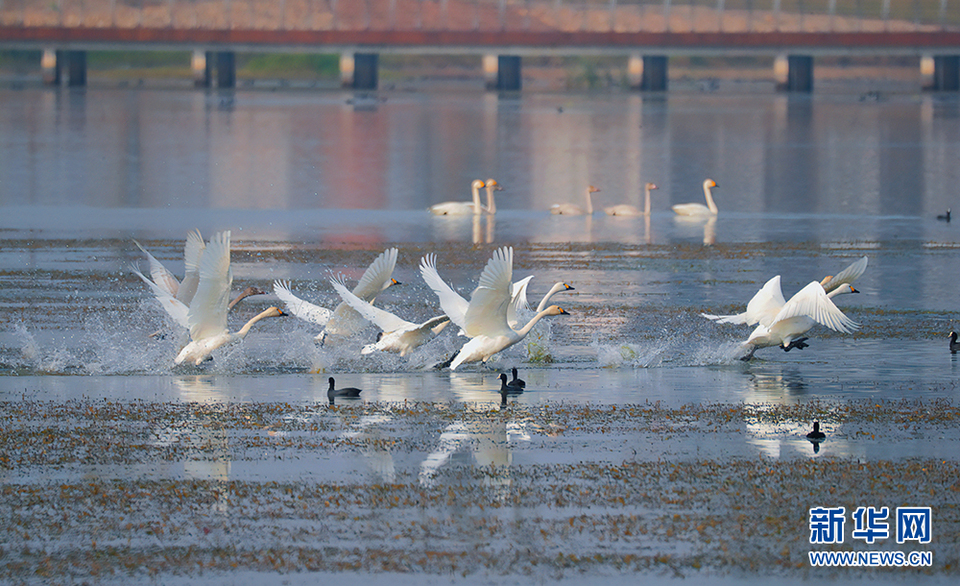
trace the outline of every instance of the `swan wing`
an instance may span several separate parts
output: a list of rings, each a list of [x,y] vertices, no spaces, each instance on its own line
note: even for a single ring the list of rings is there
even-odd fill
[[[838,332],[849,333],[859,328],[858,324],[842,313],[827,295],[822,285],[818,281],[813,281],[802,289],[787,302],[776,316],[774,323],[796,317],[808,317],[821,324]]]
[[[184,261],[185,271],[184,278],[180,285],[180,289],[177,294],[177,298],[188,306],[196,292],[197,287],[199,283],[199,263],[206,246],[199,231],[194,230],[187,234],[184,250]]]
[[[386,250],[378,256],[372,264],[366,270],[353,291],[356,296],[366,301],[371,301],[385,288],[387,283],[392,277],[392,273],[395,267],[398,253],[398,248],[392,248]]]
[[[511,299],[513,247],[502,247],[494,252],[481,274],[478,286],[472,294],[465,318],[465,333],[472,338],[481,335],[495,337],[511,331],[507,323],[507,312]]]
[[[227,309],[232,283],[232,271],[230,265],[230,249],[231,231],[224,231],[214,235],[201,257],[199,265],[199,281],[196,293],[190,304],[188,314],[188,325],[191,337],[194,341],[223,334],[227,331]]]
[[[465,330],[465,318],[469,303],[449,286],[439,275],[436,269],[436,255],[431,253],[421,259],[420,268],[422,278],[438,297],[444,313],[449,316],[451,321],[459,327]]]
[[[136,246],[147,256],[150,267],[150,273],[154,283],[169,295],[176,297],[180,284],[179,280],[161,263],[137,241],[133,240]]]
[[[781,286],[781,276],[777,275],[766,282],[748,303],[743,322],[728,322],[732,323],[745,323],[750,326],[759,323],[769,326],[783,307],[785,303]]]
[[[175,321],[184,328],[188,328],[187,312],[188,314],[188,307],[167,291],[153,282],[140,272],[136,266],[132,266],[131,270],[149,286],[157,300],[163,308],[171,317]]]
[[[416,327],[416,324],[406,321],[391,313],[376,307],[360,298],[348,290],[344,284],[334,279],[331,279],[331,284],[345,303],[359,313],[363,318],[379,327],[382,331],[389,332],[406,328]]]
[[[869,258],[865,256],[847,267],[842,271],[831,278],[824,284],[825,291],[829,293],[846,283],[851,283],[861,276],[866,270]]]
[[[295,316],[301,319],[321,326],[325,326],[333,314],[330,310],[308,302],[298,297],[291,292],[289,282],[276,280],[273,287],[275,295],[283,302],[288,310]]]
[[[531,275],[512,284],[511,289],[511,301],[507,309],[507,320],[508,324],[513,324],[518,322],[518,314],[522,311],[529,309],[528,301],[526,293],[528,285],[533,276]]]

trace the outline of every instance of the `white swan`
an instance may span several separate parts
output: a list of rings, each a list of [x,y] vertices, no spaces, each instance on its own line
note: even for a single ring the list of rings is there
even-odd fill
[[[215,235],[208,245],[200,260],[198,287],[187,312],[187,319],[190,332],[191,342],[185,346],[174,360],[174,364],[178,365],[187,362],[199,365],[216,349],[243,339],[255,323],[266,318],[286,315],[279,308],[271,307],[252,318],[238,332],[230,333],[227,329],[227,299],[232,283],[232,271],[230,265],[230,230]]]
[[[550,209],[551,213],[555,215],[592,215],[594,211],[592,201],[592,194],[602,190],[592,185],[588,185],[585,192],[586,204],[586,208],[573,204],[566,203],[560,204],[554,204]]]
[[[519,327],[520,316],[529,311],[526,290],[532,276],[523,279],[517,282],[513,283],[511,301],[507,311],[507,320],[508,324],[511,328],[515,328]],[[543,297],[533,313],[538,313],[544,310],[547,306],[552,297],[559,293],[569,291],[574,291],[575,288],[564,282],[557,282],[551,288]]]
[[[479,190],[485,187],[485,183],[478,179],[471,182],[472,202],[445,202],[433,205],[427,210],[435,215],[477,215],[481,214],[484,208],[481,204]]]
[[[187,311],[197,289],[199,281],[199,263],[206,246],[198,229],[188,233],[184,249],[185,278],[180,281],[161,263],[138,242],[133,240],[137,247],[147,256],[150,267],[151,279],[144,276],[136,265],[131,266],[132,272],[148,285],[163,308],[178,325],[187,328]],[[247,297],[265,294],[261,289],[249,285],[227,305],[228,313],[238,303]],[[152,337],[161,333],[156,331]]]
[[[673,205],[671,209],[677,214],[683,216],[714,216],[718,214],[718,209],[713,199],[711,189],[717,187],[716,181],[707,178],[703,183],[703,189],[707,205],[696,203],[679,204]]]
[[[523,328],[516,330],[507,324],[507,309],[511,300],[513,247],[504,247],[495,251],[481,274],[479,284],[472,294],[465,311],[461,311],[463,299],[454,293],[459,300],[455,299],[445,290],[450,288],[444,283],[442,287],[434,289],[441,301],[441,306],[453,322],[461,328],[472,339],[462,347],[450,364],[451,370],[455,370],[460,364],[481,361],[485,362],[494,355],[522,340],[537,322],[545,316],[568,314],[555,304],[536,314]],[[452,307],[453,312],[447,312],[447,306]],[[426,278],[428,285],[434,285]]]
[[[495,179],[490,178],[484,183],[486,192],[486,198],[487,204],[482,210],[489,214],[496,214],[496,206],[495,202],[494,191],[502,191],[503,189]]]
[[[759,323],[769,325],[785,303],[781,288],[780,276],[776,276],[768,281],[750,300],[745,311],[739,314],[722,316],[709,314],[701,314],[702,317],[721,323],[754,325]],[[820,282],[826,293],[830,293],[845,284],[851,283],[861,276],[865,271],[868,263],[868,257],[864,256],[850,265],[834,276],[827,276]]]
[[[844,283],[827,294],[819,282],[813,281],[797,293],[773,316],[768,324],[760,323],[742,345],[750,350],[743,360],[749,360],[758,348],[778,346],[787,351],[793,348],[801,349],[806,347],[804,334],[818,323],[839,332],[850,333],[859,328],[858,324],[842,313],[831,300],[835,296],[847,293],[859,293],[848,283]],[[779,277],[775,277],[777,284],[779,286]]]
[[[288,311],[299,318],[325,328],[315,339],[323,343],[328,335],[340,336],[350,336],[363,327],[364,321],[363,317],[343,301],[332,311],[299,298],[291,290],[288,282],[277,280],[274,284],[274,292],[285,304]],[[356,296],[365,301],[372,303],[378,294],[389,287],[400,283],[391,277],[397,260],[398,249],[392,248],[382,252],[366,270],[353,291]]]
[[[369,354],[377,350],[399,353],[402,358],[413,350],[429,341],[443,330],[449,322],[449,317],[445,315],[435,317],[419,325],[402,319],[391,313],[376,307],[352,293],[340,282],[336,280],[331,280],[331,284],[345,302],[364,318],[377,326],[382,330],[378,337],[377,342],[363,347],[361,354]]]
[[[606,214],[612,216],[639,216],[644,215],[649,216],[651,212],[651,190],[659,189],[657,185],[651,182],[645,183],[645,199],[644,210],[641,211],[638,207],[627,204],[622,204],[603,208]]]

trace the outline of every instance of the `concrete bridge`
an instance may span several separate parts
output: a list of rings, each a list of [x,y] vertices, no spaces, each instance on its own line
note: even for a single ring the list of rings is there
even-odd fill
[[[193,50],[193,67],[199,85],[235,86],[235,53],[246,51],[339,53],[343,85],[360,89],[376,89],[380,53],[471,54],[482,56],[488,87],[501,90],[520,90],[522,57],[534,55],[621,55],[627,59],[631,87],[656,92],[666,90],[670,55],[771,55],[778,88],[790,91],[812,91],[815,57],[830,55],[917,56],[928,89],[960,91],[960,0],[0,0],[0,49],[42,49],[45,78],[52,84],[85,85],[87,50]]]

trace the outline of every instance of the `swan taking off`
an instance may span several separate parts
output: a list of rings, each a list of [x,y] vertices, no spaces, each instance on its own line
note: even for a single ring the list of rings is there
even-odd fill
[[[485,187],[485,183],[478,179],[471,182],[472,202],[445,202],[434,205],[428,208],[428,211],[435,215],[480,215],[484,209],[481,204],[479,190]],[[491,193],[488,190],[488,203],[493,202]]]
[[[507,324],[507,310],[511,301],[513,248],[505,246],[495,251],[481,274],[479,283],[468,303],[439,278],[435,269],[435,258],[425,257],[421,262],[421,273],[427,283],[439,297],[441,306],[450,318],[471,340],[464,345],[451,362],[450,366],[453,371],[461,364],[489,360],[492,356],[522,340],[538,321],[546,316],[569,314],[560,307],[553,305],[536,314],[523,328],[516,330]]]
[[[550,209],[551,213],[555,215],[592,215],[594,211],[592,201],[592,194],[602,190],[592,185],[588,185],[585,192],[586,206],[585,208],[575,204],[564,203],[560,204],[554,204]]]
[[[445,315],[435,317],[421,324],[417,324],[404,320],[389,312],[375,307],[352,293],[339,281],[331,280],[332,285],[344,301],[364,318],[377,326],[382,330],[378,337],[377,342],[363,347],[361,354],[369,354],[377,350],[399,353],[403,357],[418,347],[431,340],[445,328],[449,322],[449,317]]]
[[[184,248],[184,257],[185,273],[182,281],[178,281],[173,274],[138,242],[133,240],[137,247],[147,256],[150,267],[150,279],[143,275],[135,264],[131,268],[132,272],[150,287],[160,305],[177,324],[184,328],[188,328],[187,319],[188,308],[195,295],[199,281],[199,264],[206,246],[199,231],[194,230],[188,233]],[[227,309],[229,311],[242,300],[250,296],[266,294],[261,289],[251,286],[245,289],[228,304]]]
[[[285,304],[288,310],[292,315],[325,328],[316,338],[322,344],[328,335],[341,336],[349,336],[360,330],[364,323],[364,318],[346,303],[342,302],[332,311],[306,301],[296,296],[291,290],[288,282],[277,280],[274,284],[274,292]],[[366,270],[352,293],[366,302],[373,303],[378,294],[392,285],[400,283],[391,277],[395,267],[398,249],[392,248],[382,252]]]
[[[683,216],[716,216],[718,213],[718,209],[713,199],[711,189],[717,187],[717,183],[711,179],[706,179],[703,183],[703,189],[707,205],[697,203],[675,204],[671,209],[677,214]]]
[[[645,183],[645,196],[644,209],[641,211],[638,207],[627,204],[622,204],[604,208],[606,214],[612,216],[628,216],[632,217],[644,215],[649,216],[651,212],[651,190],[655,190],[659,187],[651,182]]]
[[[196,292],[190,304],[187,317],[191,340],[181,351],[175,359],[174,364],[178,365],[186,362],[199,365],[215,350],[225,345],[240,341],[245,337],[253,325],[262,319],[287,315],[278,308],[271,307],[250,319],[241,329],[234,333],[227,331],[227,301],[232,282],[232,271],[230,265],[230,230],[215,235],[207,246],[199,264],[199,280]]]
[[[529,276],[512,284],[512,296],[510,304],[507,311],[507,320],[510,327],[515,328],[519,327],[519,322],[522,317],[528,318],[532,316],[529,309],[526,292],[529,283],[533,276]],[[574,291],[575,288],[564,282],[556,282],[541,300],[533,313],[538,313],[542,311],[547,307],[550,300],[558,293],[570,291]]]

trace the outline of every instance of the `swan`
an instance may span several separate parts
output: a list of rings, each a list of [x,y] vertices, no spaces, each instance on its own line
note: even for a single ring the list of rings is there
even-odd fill
[[[296,296],[291,290],[288,282],[277,280],[274,284],[274,292],[285,304],[288,310],[292,315],[325,328],[315,339],[323,343],[328,335],[347,336],[354,334],[363,326],[364,319],[345,302],[341,302],[333,311],[308,302]],[[390,248],[381,253],[366,270],[353,290],[353,294],[365,301],[372,303],[379,293],[393,285],[401,284],[391,276],[396,264],[398,248]]]
[[[428,211],[435,215],[478,215],[482,213],[483,207],[481,204],[479,190],[485,187],[485,183],[481,180],[477,179],[471,183],[472,197],[472,202],[445,202],[434,205],[428,208]],[[488,201],[491,201],[488,196]]]
[[[760,323],[768,325],[785,303],[782,293],[779,275],[768,281],[750,300],[745,311],[739,314],[722,316],[702,313],[701,316],[719,323],[754,325]],[[869,258],[865,256],[850,265],[834,276],[828,276],[820,281],[826,293],[830,293],[845,284],[850,284],[858,278],[865,272]]]
[[[459,326],[470,339],[460,350],[450,363],[451,370],[455,370],[460,364],[489,360],[494,355],[522,340],[539,320],[547,316],[569,314],[557,305],[550,306],[535,315],[523,328],[516,330],[507,324],[507,310],[511,300],[513,247],[503,247],[496,250],[481,274],[479,282],[464,310],[465,300],[454,292],[442,280],[428,278],[422,261],[421,270],[426,282],[440,298],[441,307],[454,323]]]
[[[703,183],[703,189],[707,205],[696,203],[679,204],[673,205],[671,209],[677,214],[683,216],[714,216],[718,214],[718,209],[713,199],[711,189],[717,187],[717,183],[711,179],[706,179]]]
[[[959,349],[960,351],[960,343],[957,342],[957,336],[958,338],[957,332],[951,331],[949,335],[950,341],[949,347],[952,354],[956,354]]]
[[[503,189],[495,179],[490,178],[485,183],[487,205],[482,209],[489,214],[496,214],[496,206],[495,202],[494,191],[502,191]]]
[[[437,316],[419,325],[402,319],[391,313],[376,307],[352,293],[339,281],[331,280],[331,284],[341,297],[343,301],[355,310],[365,319],[376,325],[382,330],[378,335],[377,342],[363,347],[361,354],[366,355],[378,350],[399,353],[402,358],[418,347],[429,341],[443,330],[449,324],[449,317],[445,315]]]
[[[592,194],[602,190],[592,185],[588,185],[585,192],[586,204],[585,209],[578,205],[566,203],[560,204],[554,204],[550,209],[551,213],[555,215],[593,215]]]
[[[818,323],[839,332],[850,333],[859,328],[859,324],[850,319],[840,311],[832,301],[833,296],[848,293],[859,293],[850,283],[845,283],[827,294],[820,282],[813,281],[797,293],[770,319],[763,319],[746,341],[741,344],[750,351],[741,359],[749,360],[758,348],[778,346],[787,352],[793,348],[802,349],[806,347],[804,334]],[[779,275],[767,283],[776,281],[776,287],[779,291]]]
[[[518,371],[515,367],[511,369],[513,378],[507,384],[508,387],[513,387],[519,389],[525,389],[525,381],[518,378]]]
[[[813,431],[805,435],[809,440],[817,442],[824,440],[826,436],[820,429],[820,422],[814,422],[813,427]]]
[[[510,305],[507,311],[507,320],[510,327],[517,328],[519,323],[519,316],[525,312],[529,312],[526,294],[527,285],[533,276],[529,276],[513,284],[513,291]],[[548,305],[553,296],[561,292],[572,291],[576,289],[565,282],[556,282],[544,296],[539,303],[534,313],[538,313],[544,310]]]
[[[645,184],[645,190],[644,210],[641,211],[638,207],[627,204],[622,204],[604,208],[606,214],[612,216],[640,216],[642,215],[649,216],[651,212],[651,190],[655,190],[659,187],[651,181]]]
[[[198,286],[187,313],[187,319],[191,340],[181,351],[174,361],[175,366],[187,362],[199,365],[215,350],[225,345],[240,341],[245,337],[253,325],[265,318],[286,316],[283,311],[276,307],[271,307],[250,319],[241,329],[234,333],[227,331],[227,298],[232,282],[232,273],[230,265],[230,230],[215,235],[208,245],[200,260]]]

